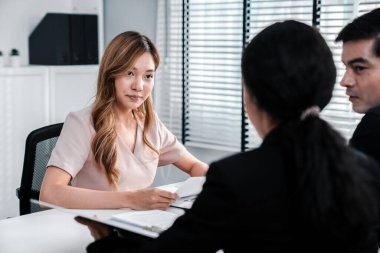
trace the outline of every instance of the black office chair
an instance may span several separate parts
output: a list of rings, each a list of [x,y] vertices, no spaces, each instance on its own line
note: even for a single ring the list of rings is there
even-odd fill
[[[27,137],[26,142],[24,160],[21,184],[20,188],[15,191],[20,201],[20,215],[22,215],[40,211],[45,209],[40,208],[38,204],[31,203],[29,199],[39,199],[40,189],[45,173],[47,164],[51,153],[56,144],[59,135],[60,135],[63,125],[63,123],[59,123],[40,128],[32,131]]]

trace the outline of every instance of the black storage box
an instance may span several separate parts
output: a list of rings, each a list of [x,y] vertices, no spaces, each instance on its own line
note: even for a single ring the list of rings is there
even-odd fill
[[[98,64],[98,26],[97,15],[77,14],[47,13],[34,30],[29,37],[29,64],[46,65],[67,65]]]

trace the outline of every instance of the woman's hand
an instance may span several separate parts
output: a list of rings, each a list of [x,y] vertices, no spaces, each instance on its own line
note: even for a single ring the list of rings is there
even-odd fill
[[[88,227],[91,233],[95,240],[98,240],[102,238],[110,235],[112,231],[111,227],[108,226],[92,220],[90,220],[86,218],[77,216],[75,219],[78,222]]]
[[[154,209],[165,210],[176,200],[178,196],[174,193],[163,190],[156,188],[145,188],[147,189],[138,190],[134,192],[130,195],[130,208],[137,210],[147,210]]]

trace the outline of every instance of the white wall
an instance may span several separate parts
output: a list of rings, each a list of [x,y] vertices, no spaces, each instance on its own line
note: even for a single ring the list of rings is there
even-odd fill
[[[133,30],[141,33],[149,37],[154,42],[156,37],[156,32],[157,0],[104,0],[104,18],[105,22],[104,27],[105,41],[105,45],[114,37],[118,34],[125,31]]]
[[[0,0],[0,49],[5,57],[5,64],[9,64],[9,59],[8,55],[12,48],[18,49],[21,57],[21,65],[28,65],[28,37],[47,12],[64,13],[92,13],[97,14],[102,8],[102,0]],[[99,25],[99,36],[103,38],[103,30],[101,25]],[[103,23],[102,14],[99,18],[99,24]],[[100,48],[103,48],[103,39],[100,42]]]

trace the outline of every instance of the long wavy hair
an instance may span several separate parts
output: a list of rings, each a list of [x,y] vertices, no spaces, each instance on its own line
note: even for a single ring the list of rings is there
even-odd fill
[[[120,176],[120,172],[115,166],[117,158],[117,147],[116,143],[117,137],[117,133],[113,108],[116,100],[115,78],[124,74],[127,70],[131,69],[138,58],[148,51],[152,56],[157,70],[160,60],[158,52],[155,46],[148,37],[133,31],[128,31],[118,35],[109,43],[104,52],[100,65],[97,82],[97,89],[95,101],[92,111],[92,119],[95,131],[91,146],[96,162],[101,165],[105,169],[109,183],[117,189],[118,187],[117,183]],[[152,127],[154,119],[153,101],[150,95],[139,108],[132,112],[136,115],[143,116],[144,120],[143,139],[144,144],[158,154],[160,152],[150,142],[147,137],[147,133]]]

